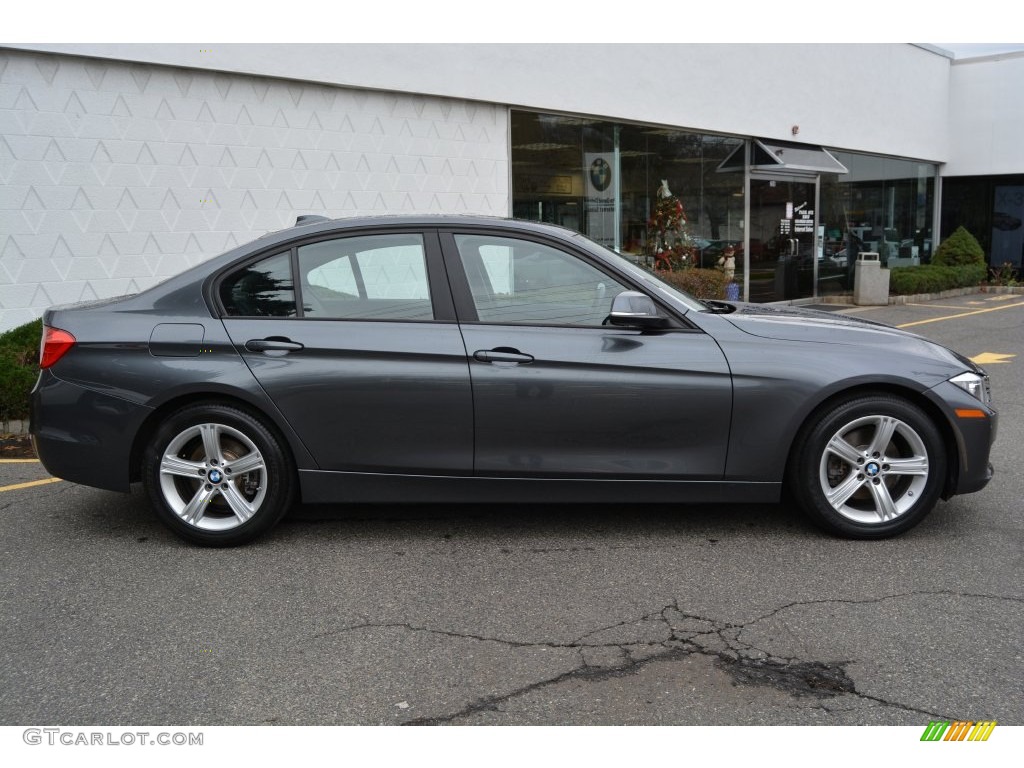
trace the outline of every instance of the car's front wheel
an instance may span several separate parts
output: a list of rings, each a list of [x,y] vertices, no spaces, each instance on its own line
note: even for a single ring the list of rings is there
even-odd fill
[[[902,533],[920,522],[933,508],[940,495],[946,472],[946,457],[942,437],[932,420],[916,405],[900,397],[880,394],[852,398],[839,403],[812,419],[798,437],[797,447],[789,468],[788,480],[793,496],[812,521],[831,532],[853,538],[881,538]]]
[[[291,463],[279,439],[260,421],[245,411],[223,404],[190,405],[172,414],[159,428],[147,448],[143,463],[143,482],[152,505],[160,518],[178,535],[198,545],[230,546],[244,543],[256,538],[278,522],[291,505],[294,485]]]

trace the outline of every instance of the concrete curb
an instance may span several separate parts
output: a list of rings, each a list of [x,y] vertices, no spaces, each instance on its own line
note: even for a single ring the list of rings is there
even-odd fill
[[[17,436],[27,434],[29,430],[29,420],[24,420],[12,419],[5,422],[0,422],[0,436]]]
[[[976,286],[972,287],[954,289],[933,293],[906,295],[889,295],[887,305],[901,305],[983,293],[1024,295],[1024,286]],[[824,304],[841,304],[855,306],[852,294],[839,294],[820,297],[815,301]]]

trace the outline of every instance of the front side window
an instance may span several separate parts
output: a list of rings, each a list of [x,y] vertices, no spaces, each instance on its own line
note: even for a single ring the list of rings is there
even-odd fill
[[[434,316],[430,296],[423,239],[419,234],[387,234],[333,239],[304,246],[297,249],[304,317],[330,319],[405,320],[432,320]]]
[[[531,241],[485,235],[456,235],[455,239],[466,274],[479,320],[486,323],[551,325],[601,325],[609,313],[612,299],[627,287],[573,254]]]

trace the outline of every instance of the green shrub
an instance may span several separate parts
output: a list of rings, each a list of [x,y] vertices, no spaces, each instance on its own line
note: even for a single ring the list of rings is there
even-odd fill
[[[1013,287],[1020,284],[1018,278],[1018,270],[1012,262],[1005,262],[998,267],[992,267],[990,270],[989,284],[993,285]]]
[[[28,418],[29,396],[38,374],[38,359],[42,327],[41,320],[36,320],[10,330],[0,335],[0,421],[5,426],[11,419],[24,419]]]
[[[890,293],[897,295],[908,295],[924,293],[933,293],[963,287],[977,286],[985,279],[987,271],[985,263],[968,264],[960,266],[943,266],[934,264],[895,268],[890,271]]]
[[[727,280],[724,272],[714,269],[689,268],[676,270],[656,272],[656,276],[676,288],[685,292],[698,299],[725,299]]]
[[[961,225],[947,238],[941,242],[932,258],[931,264],[941,266],[958,266],[976,264],[986,265],[986,259],[983,249],[975,237]]]

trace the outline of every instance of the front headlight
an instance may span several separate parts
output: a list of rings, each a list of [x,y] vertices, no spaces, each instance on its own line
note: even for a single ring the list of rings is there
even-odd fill
[[[987,375],[981,375],[971,372],[966,372],[950,379],[950,382],[967,392],[986,405],[991,402],[991,394],[989,382]]]

